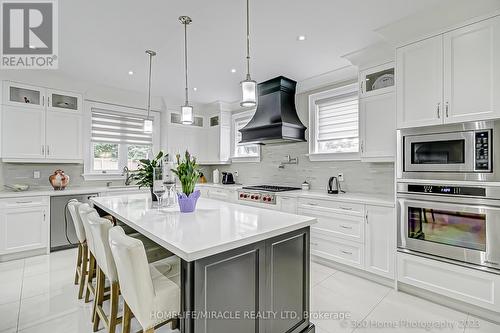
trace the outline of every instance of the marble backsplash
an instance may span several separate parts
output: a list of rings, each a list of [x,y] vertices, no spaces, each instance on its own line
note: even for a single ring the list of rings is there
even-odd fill
[[[311,189],[319,191],[326,189],[328,179],[332,176],[336,176],[342,172],[344,176],[344,181],[341,185],[343,190],[351,192],[386,195],[392,195],[394,191],[394,163],[368,163],[356,161],[311,162],[307,156],[308,148],[308,143],[297,143],[293,144],[261,146],[261,163],[234,163],[230,165],[218,166],[212,166],[207,177],[211,181],[211,171],[215,169],[221,171],[238,172],[237,182],[245,184],[270,184],[275,185],[298,186],[306,179],[311,185]],[[284,169],[277,168],[281,161],[285,160],[286,155],[299,158],[299,163],[295,165],[285,165]]]

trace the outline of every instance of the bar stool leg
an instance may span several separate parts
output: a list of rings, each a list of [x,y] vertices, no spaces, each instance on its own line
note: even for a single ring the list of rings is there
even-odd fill
[[[95,292],[93,310],[93,330],[95,333],[98,329],[99,324],[100,320],[100,317],[97,312],[97,308],[102,306],[104,299],[105,276],[104,275],[102,271],[98,266],[97,268],[96,288]]]
[[[82,259],[82,245],[80,242],[78,245],[78,249],[76,266],[75,273],[74,284],[77,285],[79,280],[79,269],[81,265]]]
[[[83,297],[83,293],[85,285],[85,279],[88,273],[88,248],[85,242],[82,246],[82,256],[80,268],[79,285],[78,299],[82,299]]]
[[[108,330],[109,328],[109,333],[115,333],[117,322],[118,324],[118,312],[119,290],[119,286],[118,282],[114,282],[111,284],[110,297],[110,308],[109,325]]]
[[[92,285],[92,281],[94,277],[95,273],[95,259],[92,253],[90,251],[89,254],[89,266],[87,278],[87,286],[85,299],[85,303],[87,303],[90,301],[90,297],[91,289],[95,292],[95,290]],[[95,294],[94,296],[95,299]]]
[[[122,333],[130,333],[130,327],[132,315],[132,313],[127,303],[124,300],[124,307],[122,321]]]

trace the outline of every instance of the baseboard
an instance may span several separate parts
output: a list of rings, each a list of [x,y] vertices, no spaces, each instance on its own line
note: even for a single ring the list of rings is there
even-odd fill
[[[313,255],[310,256],[312,261],[337,270],[343,271],[347,273],[361,277],[389,287],[391,288],[395,288],[395,282],[393,279],[389,279],[366,271],[326,259]]]
[[[41,248],[39,249],[34,250],[19,252],[9,254],[1,255],[0,256],[0,262],[4,262],[14,260],[22,259],[40,255],[44,255],[48,253],[46,248]]]
[[[500,313],[489,310],[442,295],[400,282],[398,282],[397,285],[398,290],[425,299],[434,303],[442,305],[462,312],[469,313],[474,316],[493,322],[500,325]]]

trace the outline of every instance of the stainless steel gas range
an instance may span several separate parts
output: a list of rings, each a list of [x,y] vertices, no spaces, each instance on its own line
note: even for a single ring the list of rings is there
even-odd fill
[[[281,186],[265,185],[259,185],[257,186],[246,186],[239,190],[237,199],[240,203],[244,204],[248,204],[258,206],[263,206],[269,208],[273,208],[277,205],[276,194],[278,192],[283,192],[287,191],[300,190],[300,188],[292,187]]]

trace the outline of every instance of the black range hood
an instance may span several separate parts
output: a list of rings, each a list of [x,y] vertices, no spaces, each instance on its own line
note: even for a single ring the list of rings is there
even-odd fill
[[[302,123],[297,114],[295,106],[295,101],[296,81],[280,76],[258,84],[258,102],[256,111],[253,117],[245,127],[240,130],[242,134],[242,139],[239,143],[256,144],[274,144],[300,142],[306,141],[305,134],[306,127]]]

